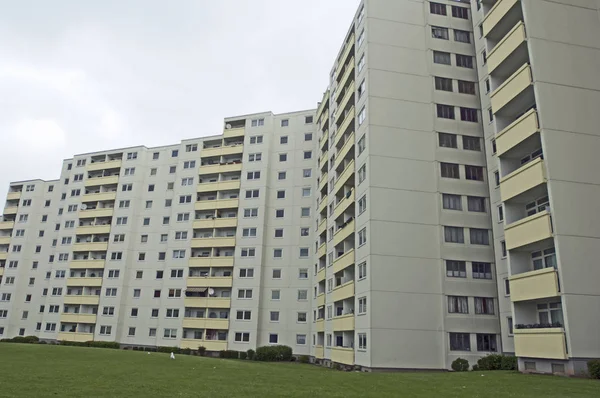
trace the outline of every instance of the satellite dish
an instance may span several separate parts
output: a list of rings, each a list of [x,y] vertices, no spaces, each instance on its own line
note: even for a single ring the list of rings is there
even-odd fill
[[[214,290],[213,288],[209,288],[208,293],[210,294],[208,295],[213,295],[215,291]]]
[[[225,127],[227,129],[231,129],[232,128],[231,124],[226,124]]]
[[[86,210],[87,209],[87,205],[85,204],[83,204],[79,207],[83,210]]]

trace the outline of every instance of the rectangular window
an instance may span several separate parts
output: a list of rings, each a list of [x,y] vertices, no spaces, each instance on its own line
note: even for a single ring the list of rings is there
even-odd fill
[[[498,222],[502,222],[504,219],[503,209],[503,205],[499,205],[497,208],[498,220]]]
[[[487,279],[491,280],[492,278],[492,267],[490,263],[482,262],[473,262],[472,265],[472,277],[475,279]]]
[[[437,64],[451,65],[451,57],[450,53],[446,52],[437,51],[433,51],[433,62]]]
[[[359,184],[363,182],[366,178],[366,164],[364,164],[358,171],[358,180]]]
[[[463,121],[474,122],[478,122],[478,113],[477,109],[475,109],[462,107],[460,108],[461,120]]]
[[[446,271],[447,277],[466,278],[466,262],[464,261],[446,260]]]
[[[470,228],[470,242],[471,244],[482,245],[489,245],[489,234],[487,229],[482,229]]]
[[[479,166],[473,166],[465,165],[465,177],[467,180],[482,181],[484,180],[483,169],[483,167]]]
[[[450,351],[470,351],[470,333],[449,333],[450,343]]]
[[[469,196],[467,197],[468,205],[468,211],[473,212],[486,212],[486,199],[483,197],[479,197]]]
[[[448,296],[448,313],[456,313],[467,314],[469,313],[468,306],[468,298],[465,296]]]
[[[475,83],[473,82],[458,80],[458,91],[459,93],[475,95],[476,94]]]
[[[367,337],[366,333],[358,333],[358,349],[361,350],[366,350],[367,348]],[[328,335],[329,339],[331,336],[332,335]],[[329,345],[331,345],[330,342]]]
[[[448,28],[433,26],[431,28],[432,33],[432,37],[438,39],[449,40],[449,37]]]
[[[452,79],[439,77],[435,77],[435,89],[438,90],[452,92],[453,90],[453,83]]]
[[[454,40],[457,42],[467,43],[471,43],[470,34],[470,32],[456,29],[454,29]]]
[[[450,105],[438,104],[436,104],[437,116],[437,117],[446,119],[450,119],[454,120],[455,116],[454,107]]]
[[[367,312],[367,298],[365,297],[363,297],[358,299],[358,314],[366,314]]]
[[[359,213],[359,215],[366,211],[367,202],[367,198],[365,193],[358,201]]]
[[[445,242],[452,243],[456,243],[463,244],[464,242],[464,231],[462,227],[455,227],[445,226],[444,229],[444,234]]]
[[[464,19],[468,19],[469,18],[468,14],[469,16],[468,8],[456,6],[452,6],[452,16],[458,18]]]
[[[496,335],[492,334],[477,334],[477,350],[483,352],[497,352]]]
[[[457,148],[457,138],[456,134],[444,133],[438,133],[438,139],[439,145],[440,147],[451,148]]]
[[[440,163],[441,171],[441,176],[445,178],[451,178],[456,179],[460,178],[459,168],[459,164],[449,163]]]
[[[456,54],[456,66],[461,67],[473,69],[473,57],[471,56]]]
[[[430,13],[433,14],[441,15],[445,16],[447,15],[446,6],[445,4],[430,2]]]
[[[367,232],[366,228],[364,228],[358,232],[358,241],[359,247],[367,242]]]
[[[461,195],[447,194],[442,194],[443,203],[443,207],[444,209],[455,210],[462,210],[462,204]]]
[[[365,279],[367,275],[367,263],[365,262],[363,262],[358,265],[358,280]]]
[[[477,151],[481,151],[481,141],[479,137],[474,137],[465,135],[464,137],[463,135],[463,149],[468,150]]]

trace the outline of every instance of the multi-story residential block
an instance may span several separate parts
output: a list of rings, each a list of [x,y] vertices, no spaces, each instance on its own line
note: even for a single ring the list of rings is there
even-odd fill
[[[594,2],[531,0],[463,1],[362,0],[332,67],[328,86],[316,110],[277,115],[266,113],[228,118],[222,135],[195,139],[162,148],[137,147],[79,155],[64,162],[60,180],[46,182],[37,180],[11,184],[0,228],[0,337],[34,334],[44,339],[116,341],[128,345],[244,350],[270,344],[284,344],[319,363],[353,365],[368,369],[448,369],[455,358],[466,358],[472,363],[490,353],[516,354],[520,370],[573,374],[581,371],[588,358],[600,357],[600,338],[592,331],[600,321],[600,272],[594,263],[600,223],[589,209],[600,197],[595,174],[600,83],[595,75],[600,68],[600,21]]]

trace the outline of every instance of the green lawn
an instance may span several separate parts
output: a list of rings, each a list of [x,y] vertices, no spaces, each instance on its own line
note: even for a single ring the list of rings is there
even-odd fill
[[[600,382],[588,380],[548,376],[525,375],[509,372],[427,373],[368,373],[335,371],[311,365],[262,363],[236,360],[226,360],[178,355],[176,360],[170,360],[168,354],[159,354],[107,349],[1,343],[0,348],[0,397],[118,397],[273,397],[277,396],[298,397],[456,397],[464,398],[523,397],[565,398],[600,397]]]

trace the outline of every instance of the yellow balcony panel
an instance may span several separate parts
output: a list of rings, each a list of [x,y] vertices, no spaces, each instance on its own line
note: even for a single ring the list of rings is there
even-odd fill
[[[222,200],[208,200],[200,201],[195,203],[195,210],[212,210],[233,208],[237,208],[239,205],[239,199],[224,199]]]
[[[354,249],[350,249],[345,253],[334,261],[333,266],[334,267],[333,272],[336,273],[354,264],[355,262],[355,254]]]
[[[355,145],[355,136],[353,131],[350,135],[346,135],[346,140],[344,144],[337,154],[335,160],[334,168],[337,169],[340,164],[341,164],[348,153]],[[341,141],[341,136],[336,138],[336,146],[340,139]]]
[[[495,90],[490,94],[490,98],[492,109],[495,115],[498,112],[525,90],[532,85],[533,82],[530,65],[524,64]]]
[[[333,317],[333,331],[347,331],[354,330],[355,326],[355,319],[354,314],[348,314],[343,316]]]
[[[337,68],[336,71],[336,78],[342,71],[344,66],[347,62],[346,59],[354,46],[355,42],[355,35],[353,32],[346,42],[346,44],[339,59],[339,63]]]
[[[122,160],[118,159],[119,160],[114,160],[103,162],[88,163],[86,167],[87,172],[88,171],[94,171],[103,170],[107,169],[120,168],[122,164]]]
[[[487,56],[488,73],[490,74],[512,54],[524,43],[526,42],[526,36],[524,23],[520,21],[490,52]]]
[[[565,334],[563,328],[547,328],[543,329],[515,329],[514,334],[515,354],[519,357],[533,358],[556,359],[564,360],[568,359],[566,347]]]
[[[113,176],[99,177],[91,178],[87,178],[84,182],[84,186],[88,187],[91,186],[105,185],[112,184],[117,184],[119,179],[119,175],[115,175]]]
[[[221,247],[234,247],[236,241],[235,237],[213,237],[211,238],[202,238],[192,239],[191,247],[194,248]]]
[[[228,218],[218,218],[198,219],[193,222],[193,228],[197,229],[206,228],[214,228],[237,227],[237,217],[230,217]]]
[[[354,126],[355,116],[355,109],[353,106],[346,114],[344,120],[338,129],[336,135],[334,139],[334,146],[337,145],[343,134],[350,125]]]
[[[539,124],[536,109],[531,109],[497,134],[496,137],[497,156],[501,156],[514,147],[539,131]]]
[[[6,252],[0,252],[0,260],[6,260],[8,256],[8,253]]]
[[[354,296],[355,289],[355,285],[354,281],[349,281],[342,285],[336,287],[333,291],[333,302],[349,298]]]
[[[350,194],[350,195],[345,197],[335,206],[333,214],[333,218],[336,219],[346,211],[350,205],[354,203],[355,199],[355,190],[353,189]]]
[[[316,331],[319,332],[324,332],[324,320],[322,319],[316,321]]]
[[[82,342],[93,341],[94,337],[93,333],[87,333],[65,332],[60,332],[58,335],[58,341],[67,341]]]
[[[321,170],[327,164],[328,160],[328,155],[329,157],[328,150],[321,155],[321,156],[319,160],[319,169]]]
[[[483,28],[483,32],[484,36],[488,36],[488,35],[503,19],[506,14],[516,5],[521,1],[517,0],[498,0],[494,5],[488,12],[482,22]]]
[[[325,280],[326,275],[325,268],[324,266],[323,268],[319,269],[317,273],[317,283],[321,282],[321,281]],[[318,300],[319,302],[319,297]]]
[[[344,69],[342,77],[338,83],[340,87],[344,87],[346,83],[350,77],[354,78],[354,72],[355,60],[353,55],[347,62]]]
[[[7,195],[6,200],[16,200],[20,199],[22,192],[8,192]]]
[[[96,295],[67,295],[64,299],[64,304],[77,305],[99,305],[100,296]]]
[[[0,245],[6,245],[10,244],[11,238],[10,236],[3,236],[5,237],[0,237]]]
[[[201,150],[201,157],[205,158],[215,156],[224,156],[238,154],[243,154],[243,144],[238,145],[223,146],[216,148],[206,148]]]
[[[17,214],[18,210],[18,207],[16,206],[11,206],[9,207],[5,207],[3,213],[5,215],[13,215]]]
[[[114,213],[114,208],[98,208],[96,209],[92,209],[94,210],[88,209],[79,211],[78,215],[80,219],[83,218],[109,217],[111,217]]]
[[[81,226],[76,228],[76,235],[102,234],[106,234],[110,233],[111,225],[109,224],[103,225],[97,224],[99,225]]]
[[[207,351],[212,351],[216,352],[218,351],[227,350],[227,340],[204,340],[186,339],[182,339],[181,348],[188,348],[196,350],[201,346],[205,347]]]
[[[72,260],[69,264],[69,268],[72,269],[104,269],[105,265],[105,260],[94,260],[88,259],[90,260]]]
[[[318,190],[321,191],[327,186],[328,180],[328,172],[327,174],[326,172],[321,175],[319,183]]]
[[[5,269],[4,267],[0,267],[0,277],[4,275],[4,271]]]
[[[545,268],[537,270],[514,275],[510,277],[510,299],[514,302],[554,297],[560,295],[557,272],[554,268]]]
[[[239,128],[225,129],[223,133],[223,138],[226,138],[243,137],[245,133],[245,127],[241,127]]]
[[[331,351],[331,360],[336,363],[339,363],[349,365],[354,365],[354,349],[350,348],[334,347]]]
[[[73,246],[73,251],[80,251],[84,252],[95,251],[106,251],[108,248],[108,242],[89,242],[85,243],[75,243]]]
[[[325,232],[327,225],[327,220],[325,219],[323,219],[320,223],[317,230],[317,235],[321,236],[320,235]]]
[[[354,218],[353,220],[349,222],[346,226],[342,228],[337,230],[334,235],[334,246],[336,246],[352,235],[355,231],[355,225]]]
[[[184,301],[185,307],[206,308],[230,308],[231,304],[231,298],[209,297],[186,297]]]
[[[324,357],[324,347],[322,346],[316,346],[315,349],[315,358],[319,359],[323,359]]]
[[[551,217],[549,211],[543,211],[510,224],[505,227],[505,240],[507,249],[510,250],[524,246],[529,244],[547,239],[553,237],[551,222]]]
[[[317,307],[320,307],[325,305],[325,293],[322,293],[318,295],[316,300],[317,302]],[[324,271],[324,268],[322,269],[323,273],[323,277],[325,273]]]
[[[229,181],[223,181],[208,183],[202,183],[198,184],[197,188],[197,192],[208,192],[228,190],[240,190],[240,180],[231,180]]]
[[[546,183],[546,178],[545,165],[543,159],[537,158],[502,178],[500,182],[500,192],[502,201],[506,201],[518,195],[542,184]]]
[[[202,329],[208,329],[225,330],[229,329],[229,319],[200,318],[189,318],[185,317],[183,321],[183,328]]]
[[[325,256],[327,249],[326,243],[324,243],[320,245],[317,252],[317,258],[321,258],[321,257]]]
[[[187,277],[187,287],[199,287],[203,288],[226,287],[232,287],[232,277]]]
[[[67,286],[78,286],[89,287],[101,287],[102,285],[102,278],[100,277],[69,277],[71,278],[67,278]]]
[[[317,109],[316,114],[316,119],[318,120],[322,114],[323,112],[327,107],[329,102],[329,97],[330,91],[328,88],[327,90],[323,95],[323,97]]]
[[[319,203],[318,208],[318,213],[321,214],[327,206],[327,196],[324,196]]]
[[[326,129],[323,133],[323,135],[320,140],[320,144],[319,144],[321,151],[326,150],[327,150],[327,148],[326,144],[328,141],[329,135],[329,131],[327,130]]]
[[[14,227],[14,221],[4,221],[0,222],[0,230],[12,230]]]
[[[240,162],[238,163],[222,164],[210,165],[200,166],[198,173],[200,175],[213,174],[233,172],[240,172],[242,169],[242,163]]]
[[[113,201],[117,198],[116,197],[117,194],[115,190],[114,192],[101,192],[97,193],[85,194],[83,195],[82,200],[83,202],[100,201]]]
[[[344,111],[350,99],[353,95],[355,91],[355,84],[353,80],[349,85],[345,91],[344,95],[337,108],[335,116],[336,124],[343,116],[344,118]],[[338,132],[342,132],[345,130],[338,130]]]
[[[189,263],[189,267],[207,267],[211,266],[226,267],[232,267],[234,263],[234,256],[226,257],[222,256],[220,257],[194,257],[190,258]]]
[[[355,164],[354,160],[352,160],[346,167],[344,170],[340,175],[336,181],[334,188],[334,192],[337,194],[340,189],[345,185],[346,185],[349,179],[349,178],[353,178],[355,170],[354,168]],[[354,181],[352,181],[352,186],[354,186]]]
[[[93,314],[73,313],[62,313],[60,317],[60,321],[66,323],[78,323],[95,324],[97,319],[97,315]]]

